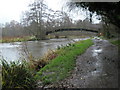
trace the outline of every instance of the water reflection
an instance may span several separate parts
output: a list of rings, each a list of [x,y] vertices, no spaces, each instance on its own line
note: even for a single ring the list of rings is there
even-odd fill
[[[93,56],[97,56],[98,54],[102,52],[102,49],[97,49],[99,50],[95,49],[93,51]]]
[[[2,57],[8,61],[12,61],[17,60],[22,58],[20,57],[25,58],[26,58],[26,53],[25,55],[24,49],[27,49],[29,53],[31,53],[34,57],[39,58],[40,58],[49,50],[54,50],[60,45],[65,45],[69,43],[73,43],[73,42],[81,40],[87,39],[89,38],[86,38],[82,39],[53,39],[49,40],[35,41],[22,42],[6,43],[0,43],[0,56],[4,56]]]

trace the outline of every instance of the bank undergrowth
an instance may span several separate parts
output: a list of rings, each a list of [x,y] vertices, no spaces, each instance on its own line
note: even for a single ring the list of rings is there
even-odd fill
[[[33,41],[38,40],[33,36],[26,36],[24,37],[5,37],[1,39],[0,38],[0,43],[4,43],[17,42],[29,41]]]
[[[3,90],[7,90],[8,88],[12,88],[10,89],[15,88],[27,89],[30,88],[28,89],[32,88],[31,89],[35,87],[36,86],[36,82],[34,78],[34,73],[29,67],[27,63],[28,62],[23,61],[23,62],[18,61],[10,62],[9,63],[5,60],[3,59],[1,60],[2,68],[2,88]]]
[[[76,61],[76,57],[81,54],[84,53],[87,48],[93,44],[92,40],[88,39],[89,40],[80,41],[73,44],[69,44],[65,46],[61,47],[57,47],[59,48],[55,51],[51,51],[47,54],[41,59],[37,61],[34,61],[34,59],[31,55],[29,58],[30,61],[29,62],[23,61],[25,60],[21,61],[11,62],[9,63],[3,59],[1,60],[2,66],[2,88],[24,88],[26,89],[30,88],[34,88],[39,85],[37,83],[38,81],[42,81],[41,85],[43,86],[47,84],[51,84],[59,81],[64,79],[68,76],[70,75],[70,71],[74,69]]]
[[[60,47],[58,51],[57,49],[58,56],[49,62],[49,64],[48,64],[44,67],[38,71],[35,77],[36,80],[41,80],[43,85],[50,84],[51,84],[58,81],[62,80],[68,76],[70,75],[70,71],[74,69],[76,61],[76,57],[81,54],[85,52],[85,50],[93,44],[92,40],[89,39],[89,40],[80,41],[73,44],[68,44],[70,45],[61,48]]]
[[[114,40],[110,41],[111,43],[117,46],[118,46],[118,50],[120,53],[120,40]]]
[[[112,44],[117,45],[120,49],[120,40],[115,40],[111,41]]]

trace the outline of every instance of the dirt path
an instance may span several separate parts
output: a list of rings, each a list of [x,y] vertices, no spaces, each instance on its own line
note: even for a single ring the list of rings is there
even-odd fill
[[[87,51],[83,54],[79,56],[78,57],[76,61],[76,65],[75,69],[72,73],[72,75],[62,82],[60,83],[65,87],[72,88],[117,88],[118,86],[118,48],[115,46],[109,43],[107,40],[93,39],[94,45],[87,49]]]

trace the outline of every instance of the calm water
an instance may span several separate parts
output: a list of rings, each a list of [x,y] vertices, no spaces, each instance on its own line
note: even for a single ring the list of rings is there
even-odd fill
[[[40,58],[46,53],[47,53],[48,50],[55,50],[58,46],[63,45],[65,45],[69,43],[74,43],[76,41],[87,39],[89,38],[85,38],[81,39],[80,38],[78,39],[52,39],[48,40],[36,41],[20,42],[6,43],[0,43],[0,56],[8,61],[12,61],[20,59],[26,58],[26,53],[24,52],[28,52],[30,53],[36,58]]]

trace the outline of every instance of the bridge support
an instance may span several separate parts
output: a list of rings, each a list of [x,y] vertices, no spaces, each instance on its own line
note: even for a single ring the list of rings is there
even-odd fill
[[[43,32],[37,33],[35,36],[37,40],[45,40],[46,38],[46,34],[43,30]]]

